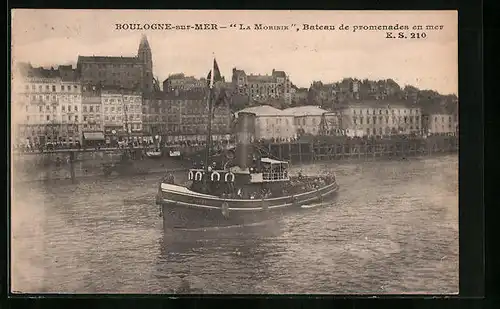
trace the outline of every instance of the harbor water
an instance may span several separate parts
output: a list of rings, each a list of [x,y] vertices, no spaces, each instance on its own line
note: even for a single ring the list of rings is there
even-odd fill
[[[339,162],[310,165],[299,167],[306,174],[334,171],[341,187],[338,197],[331,203],[273,221],[263,222],[257,225],[175,235],[165,233],[154,198],[161,175],[153,174],[144,176],[82,179],[75,185],[68,180],[41,183],[36,182],[16,185],[12,191],[11,222],[11,291],[21,293],[205,293],[255,294],[324,293],[328,294],[419,293],[458,293],[458,158],[457,154],[433,157],[415,157],[404,160],[382,160],[362,162]],[[177,179],[182,180],[183,174],[177,174]]]

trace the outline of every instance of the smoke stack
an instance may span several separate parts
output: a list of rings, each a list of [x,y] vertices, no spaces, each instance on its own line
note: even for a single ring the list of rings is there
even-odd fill
[[[238,113],[235,131],[236,143],[236,162],[238,166],[242,169],[248,168],[251,165],[253,157],[253,148],[252,144],[254,140],[255,134],[255,121],[256,115],[253,113],[243,112]]]

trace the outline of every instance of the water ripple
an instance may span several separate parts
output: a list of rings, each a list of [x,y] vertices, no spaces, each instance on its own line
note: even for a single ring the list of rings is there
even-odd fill
[[[338,198],[332,204],[310,209],[259,225],[194,233],[181,239],[174,235],[165,235],[154,201],[158,176],[84,180],[75,185],[63,181],[52,184],[32,184],[14,188],[12,211],[12,290],[24,292],[101,293],[274,293],[455,293],[458,289],[458,160],[456,156],[421,158],[390,162],[386,161],[335,163],[294,167],[308,173],[330,170],[336,171],[341,188]]]

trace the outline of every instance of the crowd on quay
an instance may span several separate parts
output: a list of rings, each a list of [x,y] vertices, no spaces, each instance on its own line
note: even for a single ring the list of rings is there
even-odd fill
[[[417,134],[401,134],[385,135],[381,136],[377,135],[368,136],[364,136],[332,135],[318,135],[320,136],[306,135],[299,136],[292,138],[283,138],[257,139],[255,142],[262,145],[273,144],[285,144],[299,142],[330,142],[334,141],[336,142],[357,143],[364,144],[377,143],[381,141],[402,140],[402,141],[413,140],[421,140],[430,137],[452,137],[456,135],[453,133],[439,133],[435,134],[429,134],[424,136]]]
[[[40,152],[58,150],[86,150],[93,149],[97,150],[106,149],[115,149],[138,148],[150,148],[158,145],[152,141],[139,141],[123,142],[105,143],[101,142],[90,145],[84,143],[83,145],[78,142],[71,144],[61,143],[63,142],[40,144],[41,143],[31,144],[13,144],[13,148],[15,152],[27,153],[28,152]],[[169,141],[159,143],[159,147],[160,148],[185,147],[206,147],[206,141]],[[212,143],[215,149],[221,149],[231,144],[231,141],[213,141]]]

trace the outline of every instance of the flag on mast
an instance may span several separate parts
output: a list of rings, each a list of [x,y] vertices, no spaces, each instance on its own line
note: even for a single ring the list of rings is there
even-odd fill
[[[217,107],[227,103],[228,98],[228,94],[224,86],[224,80],[221,74],[219,67],[215,58],[214,57],[213,68],[213,74],[214,75],[210,74],[212,79],[211,84],[211,89],[213,89],[213,98],[214,106]]]

